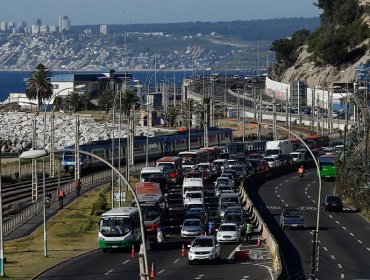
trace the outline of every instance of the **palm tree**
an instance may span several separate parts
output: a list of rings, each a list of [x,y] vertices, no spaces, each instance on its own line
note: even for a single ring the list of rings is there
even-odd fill
[[[81,95],[80,96],[80,100],[79,105],[83,105],[84,109],[86,110],[88,109],[90,104],[91,104],[91,100],[92,98],[90,93],[89,92],[85,92]]]
[[[123,113],[128,117],[130,117],[131,113],[131,109],[132,109],[138,104],[140,100],[136,93],[129,89],[126,89],[123,95],[122,96],[122,100],[121,102],[122,106],[121,108]]]
[[[81,102],[80,97],[81,96],[77,93],[71,93],[65,98],[65,102],[66,106],[73,109],[73,112],[77,112],[79,108]]]
[[[111,89],[107,89],[101,94],[98,100],[98,105],[100,108],[104,108],[106,113],[108,113],[109,109],[110,108],[112,107],[114,98],[114,93]]]
[[[175,126],[176,121],[179,114],[179,109],[180,108],[171,106],[167,111],[168,112],[164,112],[164,117],[163,115],[164,120],[168,126],[172,127]]]
[[[26,83],[26,95],[28,99],[33,100],[38,100],[38,111],[40,109],[43,99],[49,99],[53,94],[53,86],[51,82],[51,78],[52,72],[41,63],[37,65],[36,69],[32,72],[30,77]]]

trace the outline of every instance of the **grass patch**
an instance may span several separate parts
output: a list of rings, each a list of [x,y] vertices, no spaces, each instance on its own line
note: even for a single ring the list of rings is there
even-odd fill
[[[43,257],[43,226],[39,228],[29,236],[18,240],[5,242],[4,251],[4,255],[6,258],[5,271],[7,278],[25,279],[29,279],[44,270],[63,261],[91,250],[98,248],[97,235],[100,216],[91,216],[91,206],[94,202],[98,201],[102,193],[108,194],[106,186],[94,189],[82,197],[67,206],[47,223],[48,229],[48,258]]]

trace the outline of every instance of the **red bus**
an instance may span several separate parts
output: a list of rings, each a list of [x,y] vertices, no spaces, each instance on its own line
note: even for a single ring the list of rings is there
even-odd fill
[[[310,149],[319,149],[322,147],[328,147],[329,145],[329,137],[326,135],[308,135],[310,136],[305,136],[303,139],[306,143]]]
[[[182,182],[184,176],[183,175],[182,162],[182,158],[177,156],[166,156],[156,161],[156,166],[158,167],[162,167],[164,172],[168,177],[169,181],[174,184],[178,184]]]

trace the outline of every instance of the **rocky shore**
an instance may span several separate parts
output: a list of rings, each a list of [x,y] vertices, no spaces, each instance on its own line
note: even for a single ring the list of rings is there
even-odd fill
[[[36,136],[37,148],[41,149],[44,145],[44,136],[45,138],[45,148],[49,150],[50,144],[50,133],[51,127],[49,114],[46,117],[46,122],[44,125],[44,114],[37,115],[23,112],[6,112],[0,114],[0,149],[2,153],[8,152],[12,153],[30,149],[32,146],[32,120],[36,118]],[[91,141],[102,140],[107,140],[112,138],[113,126],[112,122],[103,120],[98,122],[91,118],[80,116],[80,145]],[[75,144],[75,138],[76,120],[75,116],[67,115],[56,115],[54,121],[55,132],[54,147],[56,149],[70,146]],[[147,132],[147,127],[136,127],[135,134],[146,136]],[[121,125],[121,137],[126,137],[127,133],[125,125]],[[118,137],[119,126],[115,124],[114,132],[116,137]],[[154,136],[155,132],[153,129],[150,129],[149,136]]]

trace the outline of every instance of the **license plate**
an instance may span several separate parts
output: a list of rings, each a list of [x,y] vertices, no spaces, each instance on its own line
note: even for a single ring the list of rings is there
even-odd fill
[[[290,225],[293,227],[297,227],[299,225],[295,224]]]
[[[118,248],[118,246],[116,245],[112,245],[112,248]]]

